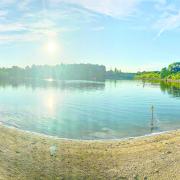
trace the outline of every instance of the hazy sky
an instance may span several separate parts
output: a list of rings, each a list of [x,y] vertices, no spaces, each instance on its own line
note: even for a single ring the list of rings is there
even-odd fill
[[[17,65],[22,66],[36,64],[49,64],[51,65],[59,63],[90,63],[103,64],[110,68],[116,66],[124,71],[153,70],[158,70],[172,62],[180,60],[180,0],[0,0],[0,66],[6,66]]]

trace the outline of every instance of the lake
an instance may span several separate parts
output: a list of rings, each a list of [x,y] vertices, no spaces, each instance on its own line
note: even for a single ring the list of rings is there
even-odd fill
[[[9,126],[13,126],[23,130],[41,133],[62,138],[79,139],[113,139],[140,136],[180,128],[180,84],[170,83],[147,82],[128,80],[112,81],[108,81],[100,83],[83,81],[75,81],[57,82],[50,80],[46,80],[46,81],[0,82],[0,122]],[[152,105],[154,106],[153,119],[152,118]]]

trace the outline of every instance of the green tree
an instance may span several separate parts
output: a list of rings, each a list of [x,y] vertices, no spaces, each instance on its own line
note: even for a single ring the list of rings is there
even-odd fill
[[[167,78],[168,77],[170,73],[168,69],[167,68],[163,68],[161,71],[160,75],[162,79]]]
[[[175,73],[180,72],[180,62],[177,62],[170,64],[168,68],[168,69],[171,73]]]

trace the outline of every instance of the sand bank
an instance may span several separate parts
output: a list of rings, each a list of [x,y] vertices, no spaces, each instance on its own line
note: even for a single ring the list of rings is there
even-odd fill
[[[0,126],[0,179],[6,180],[7,179],[28,179],[32,180],[37,179],[95,179],[137,179],[172,180],[180,180],[180,130],[165,133],[157,135],[126,140],[106,141],[79,141],[56,139],[20,131],[2,126]],[[54,147],[55,156],[51,156],[50,149]]]

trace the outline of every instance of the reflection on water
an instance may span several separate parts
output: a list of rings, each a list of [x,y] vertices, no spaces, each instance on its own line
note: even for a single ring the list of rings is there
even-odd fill
[[[160,88],[163,93],[167,93],[175,97],[180,97],[180,83],[176,82],[169,82],[163,81],[156,80],[152,81],[142,81],[143,85],[144,88],[145,86],[150,84],[155,87],[155,86],[160,87]]]
[[[19,88],[17,87],[25,86],[26,88],[30,88],[34,89],[39,88],[50,88],[48,87],[58,88],[63,90],[64,89],[70,89],[75,90],[73,89],[86,90],[93,90],[104,89],[105,85],[105,83],[104,82],[86,81],[69,81],[71,80],[66,81],[58,80],[60,81],[55,81],[51,79],[46,79],[42,80],[36,79],[2,79],[4,80],[0,80],[0,87],[5,87],[3,88],[10,86],[14,88]]]
[[[82,81],[60,81],[46,80],[42,81],[28,79],[30,80],[8,80],[0,81],[0,121],[8,125],[14,126],[22,129],[56,136],[64,138],[91,139],[109,139],[143,135],[156,132],[180,128],[180,113],[179,109],[180,105],[180,84],[160,82],[123,81],[107,81],[103,83]],[[151,108],[154,105],[153,118]]]
[[[172,82],[167,82],[161,81],[160,86],[160,87],[163,92],[167,92],[169,94],[174,96],[175,97],[180,97],[180,83]]]

